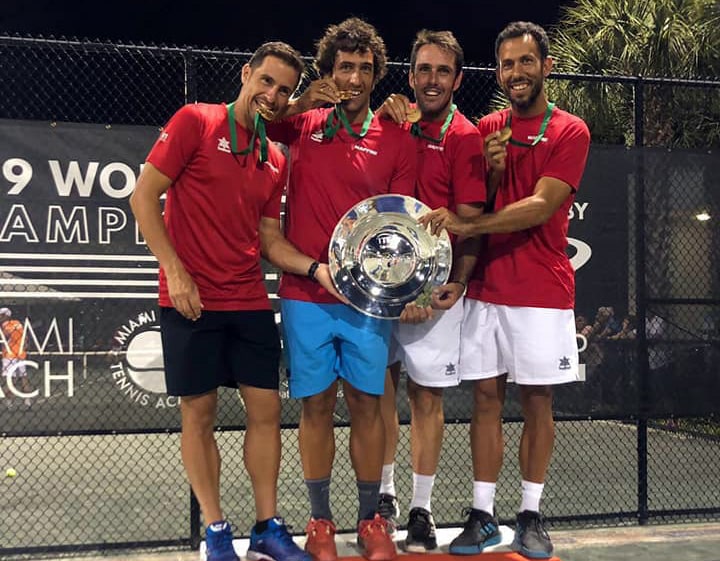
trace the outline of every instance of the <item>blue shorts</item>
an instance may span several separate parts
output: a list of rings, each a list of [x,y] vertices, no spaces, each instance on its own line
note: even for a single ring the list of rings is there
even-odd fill
[[[387,364],[389,341],[393,322],[367,316],[344,304],[321,304],[302,301],[283,299],[281,303],[282,325],[289,368],[289,386],[291,398],[301,398],[316,395],[324,391],[339,377],[347,381],[355,388],[369,394],[382,395],[384,390],[385,370]]]

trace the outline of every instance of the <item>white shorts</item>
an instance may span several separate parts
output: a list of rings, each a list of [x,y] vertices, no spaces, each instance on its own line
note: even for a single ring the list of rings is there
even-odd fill
[[[488,303],[473,299],[466,299],[461,346],[462,380],[485,379],[508,373],[508,380],[521,385],[555,385],[579,380],[578,367],[578,353],[573,310],[529,307],[514,307]]]
[[[2,358],[2,374],[7,377],[23,377],[27,375],[25,362],[23,360],[15,358]]]
[[[432,320],[419,324],[407,324],[397,321],[393,327],[390,348],[390,364],[399,361],[404,362],[409,376],[415,383],[427,387],[449,387],[458,385],[460,381],[459,356],[460,352],[461,327],[463,318],[463,299],[461,298],[447,311],[435,311]]]

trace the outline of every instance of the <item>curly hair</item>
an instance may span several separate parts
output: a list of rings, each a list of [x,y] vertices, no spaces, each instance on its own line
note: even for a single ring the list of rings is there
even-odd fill
[[[332,74],[336,57],[338,51],[349,52],[372,53],[374,73],[373,81],[375,85],[387,72],[387,55],[385,43],[378,33],[375,27],[360,18],[352,17],[339,23],[328,26],[324,34],[317,42],[317,51],[314,66],[321,76],[326,76]]]

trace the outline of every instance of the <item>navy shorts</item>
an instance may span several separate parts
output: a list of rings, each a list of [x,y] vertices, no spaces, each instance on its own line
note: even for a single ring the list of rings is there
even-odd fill
[[[279,378],[280,341],[273,310],[227,311],[203,311],[197,322],[186,319],[173,308],[161,307],[160,319],[167,394],[177,396],[199,395],[223,386],[235,388],[242,385],[265,389],[279,389]]]

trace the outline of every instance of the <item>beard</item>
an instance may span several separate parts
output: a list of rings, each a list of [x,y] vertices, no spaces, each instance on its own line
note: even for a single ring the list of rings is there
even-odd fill
[[[519,109],[524,110],[530,108],[538,98],[542,90],[542,82],[533,82],[531,86],[529,95],[524,99],[518,99],[513,97],[511,88],[509,87],[504,88],[506,94],[512,105]]]
[[[417,106],[421,111],[426,121],[434,121],[445,111],[449,108],[452,103],[452,97],[446,99],[444,103],[440,104],[434,102],[428,103],[424,100],[422,101],[416,97]]]

